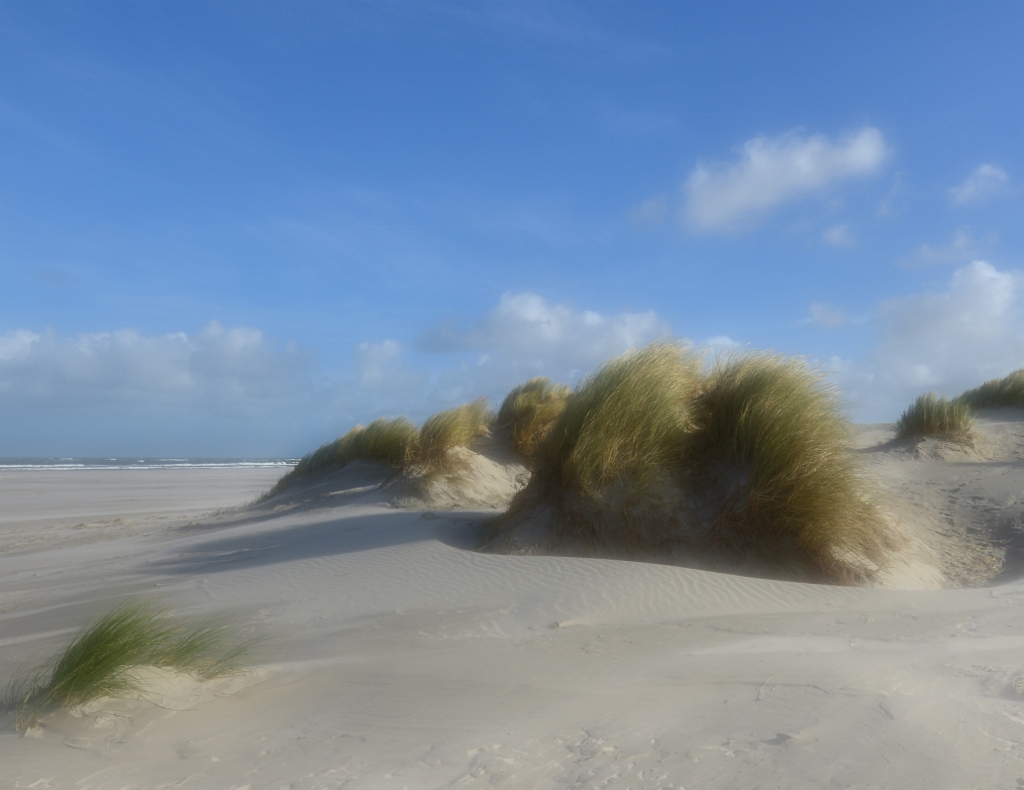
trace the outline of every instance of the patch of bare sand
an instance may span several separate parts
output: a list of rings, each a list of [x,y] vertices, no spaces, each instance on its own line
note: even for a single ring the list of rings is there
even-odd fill
[[[449,452],[449,465],[442,471],[426,470],[416,465],[398,474],[386,484],[384,490],[389,500],[397,506],[442,510],[505,509],[516,492],[524,487],[529,477],[529,471],[521,459],[512,453],[502,441],[489,436],[478,438],[471,448],[455,447]]]
[[[894,518],[894,526],[905,534],[908,545],[892,564],[895,569],[911,564],[931,566],[942,575],[935,582],[947,587],[982,586],[1018,577],[1024,569],[1024,504],[1021,491],[1024,480],[1024,409],[1002,409],[981,411],[975,425],[976,438],[969,447],[934,439],[914,440],[892,440],[892,426],[860,426],[856,447],[871,478],[875,481],[880,492],[880,506]]]

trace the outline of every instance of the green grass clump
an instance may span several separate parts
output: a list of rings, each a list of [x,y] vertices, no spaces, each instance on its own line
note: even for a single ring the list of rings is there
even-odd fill
[[[803,571],[818,579],[852,581],[851,557],[866,558],[880,564],[886,548],[878,512],[866,496],[859,472],[849,451],[850,427],[840,410],[836,392],[802,360],[767,354],[754,354],[725,361],[714,368],[695,407],[697,425],[689,443],[686,459],[698,521],[704,521],[703,548]]]
[[[137,669],[149,666],[185,672],[201,680],[232,673],[242,668],[242,656],[255,644],[251,640],[226,649],[229,634],[226,625],[219,621],[210,621],[191,627],[182,626],[169,618],[166,612],[144,603],[133,602],[124,605],[105,615],[74,637],[57,656],[35,669],[10,681],[2,707],[16,712],[18,730],[25,730],[50,710],[70,708],[104,696],[120,697],[133,696],[145,690],[137,675]]]
[[[910,438],[935,437],[962,443],[970,443],[974,419],[971,408],[967,401],[960,398],[948,399],[930,392],[920,395],[902,414],[895,424],[895,434],[897,439]]]
[[[996,379],[988,381],[976,388],[966,391],[954,400],[964,403],[973,409],[1012,407],[1024,407],[1024,369],[1019,369],[1000,379]]]
[[[357,426],[339,438],[322,446],[312,453],[303,457],[294,468],[285,474],[265,496],[273,496],[298,481],[325,470],[340,468],[355,460],[373,461],[387,464],[402,469],[414,452],[418,441],[418,432],[414,424],[404,417],[390,419],[380,418],[365,426]]]
[[[423,466],[428,470],[443,469],[450,464],[450,450],[456,447],[470,445],[474,439],[486,434],[493,417],[485,397],[439,413],[432,416],[425,421],[420,429],[417,442],[411,457],[412,462]]]
[[[508,432],[513,450],[531,461],[534,457],[538,446],[563,411],[571,389],[564,385],[554,383],[545,378],[533,378],[511,390],[503,401],[496,419],[496,426]]]
[[[701,358],[672,343],[656,343],[638,351],[613,359],[579,385],[566,401],[562,412],[537,450],[534,477],[550,488],[592,496],[614,481],[627,481],[632,488],[643,488],[653,482],[660,471],[676,457],[691,423],[689,405],[699,384]]]

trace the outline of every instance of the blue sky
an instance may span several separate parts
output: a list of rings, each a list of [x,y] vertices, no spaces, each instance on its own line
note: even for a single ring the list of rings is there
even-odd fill
[[[827,370],[856,421],[892,421],[918,392],[953,393],[1024,366],[1024,105],[1020,98],[1024,6],[1017,2],[758,0],[751,2],[175,2],[0,2],[0,455],[292,455],[381,414],[425,415],[482,394],[495,399],[532,374],[573,382],[610,356],[668,335],[711,349],[756,348],[806,356]]]

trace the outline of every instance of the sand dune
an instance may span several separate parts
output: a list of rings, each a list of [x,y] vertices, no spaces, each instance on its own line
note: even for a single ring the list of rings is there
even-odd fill
[[[209,470],[200,482],[155,470],[151,490],[140,495],[136,479],[113,473],[99,489],[52,477],[0,478],[0,502],[38,487],[47,508],[22,503],[0,521],[0,667],[3,678],[58,648],[76,628],[131,594],[151,594],[189,614],[231,613],[248,632],[269,636],[252,671],[206,684],[155,674],[144,700],[101,700],[75,712],[52,714],[25,735],[16,734],[10,714],[0,719],[0,786],[49,788],[438,788],[442,787],[635,788],[1014,788],[1024,785],[1024,518],[1024,414],[1004,410],[981,416],[977,448],[888,442],[892,426],[862,426],[857,448],[906,542],[888,583],[913,589],[832,587],[759,579],[656,564],[582,558],[480,554],[469,548],[505,473],[486,466],[487,495],[445,493],[418,503],[386,486],[381,469],[359,465],[258,505],[199,516],[187,511],[244,502],[270,483],[263,469],[232,476]]]

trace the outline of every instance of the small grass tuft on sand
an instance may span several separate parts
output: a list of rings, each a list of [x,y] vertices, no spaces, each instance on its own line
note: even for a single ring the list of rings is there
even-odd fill
[[[415,447],[408,460],[423,467],[426,471],[443,470],[449,466],[451,457],[450,451],[456,447],[468,447],[475,439],[486,434],[493,417],[486,398],[479,399],[439,413],[428,418],[420,429]]]
[[[1018,407],[1024,407],[1024,369],[1019,369],[1000,379],[989,380],[978,387],[967,391],[958,396],[955,400],[964,403],[974,410],[989,408]]]
[[[236,672],[244,667],[243,657],[256,643],[252,640],[229,647],[230,633],[224,621],[209,621],[190,627],[174,622],[166,612],[147,603],[133,602],[121,606],[100,618],[77,635],[52,660],[11,680],[3,701],[4,709],[15,711],[17,729],[23,730],[35,724],[41,716],[52,710],[71,708],[101,697],[132,697],[145,690],[137,675],[139,668],[155,667],[179,671],[204,680]]]
[[[930,392],[921,395],[902,413],[895,425],[895,435],[897,439],[934,437],[968,445],[972,438],[973,418],[971,405],[963,397],[951,399]]]
[[[513,450],[531,462],[534,458],[539,444],[565,409],[565,405],[570,393],[570,388],[541,377],[532,379],[512,389],[502,403],[495,422],[497,427],[507,432]]]

